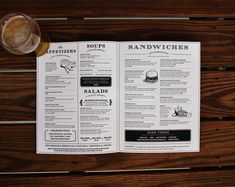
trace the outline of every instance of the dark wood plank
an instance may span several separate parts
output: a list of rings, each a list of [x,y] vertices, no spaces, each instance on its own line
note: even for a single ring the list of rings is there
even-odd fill
[[[197,153],[180,153],[158,154],[129,154],[121,153],[97,155],[36,155],[35,136],[35,125],[25,124],[27,125],[0,125],[0,171],[61,171],[59,170],[68,171],[101,170],[153,169],[160,168],[196,167],[232,166],[235,166],[235,121],[210,121],[201,123],[201,151]]]
[[[0,75],[1,79],[0,84],[0,120],[35,120],[36,116],[35,117],[36,103],[36,74],[34,73],[1,73]]]
[[[173,41],[201,41],[202,48],[201,51],[201,67],[235,67],[235,21],[168,21],[164,20],[160,21],[154,20],[124,20],[120,21],[104,20],[71,20],[69,21],[40,21],[39,23],[42,28],[48,33],[49,37],[52,42],[67,41],[106,40],[119,41],[134,40]],[[35,69],[35,58],[33,54],[21,56],[18,56],[10,54],[1,48],[0,51],[0,69]]]
[[[235,115],[235,80],[234,71],[207,71],[201,73],[201,118],[205,118],[216,117],[220,118],[225,117],[234,117]]]
[[[0,73],[0,121],[9,120],[35,120],[36,106],[36,73]],[[235,117],[235,80],[234,71],[205,71],[201,73],[201,118],[212,118],[231,117]]]
[[[53,17],[57,16],[72,17],[78,16],[79,17],[93,16],[97,17],[102,16],[223,16],[235,16],[235,5],[233,0],[209,0],[205,1],[201,0],[182,0],[176,3],[174,0],[160,0],[156,1],[152,0],[128,0],[130,1],[122,0],[117,1],[99,0],[49,0],[51,1],[43,0],[39,1],[39,0],[32,1],[28,0],[2,0],[0,6],[0,14],[1,16],[9,12],[24,12],[32,16],[41,17]]]
[[[215,187],[228,186],[234,186],[235,182],[235,170],[220,170],[216,171],[194,171],[172,172],[140,173],[105,174],[87,175],[80,175],[76,174],[72,175],[70,174],[66,175],[32,176],[8,176],[0,177],[0,183],[4,186],[35,186],[36,183],[38,187],[39,186],[75,186],[79,185],[84,186],[132,186],[165,186],[169,187],[172,186],[176,187],[189,186],[193,187],[198,186],[211,186]]]

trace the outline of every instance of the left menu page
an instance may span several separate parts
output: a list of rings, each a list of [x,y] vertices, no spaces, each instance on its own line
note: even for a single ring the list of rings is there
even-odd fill
[[[51,43],[50,48],[46,54],[37,58],[37,154],[95,154],[117,152],[117,144],[117,126],[116,122],[117,102],[116,98],[117,88],[116,80],[117,72],[117,42],[104,42],[98,41],[96,42],[77,42]]]

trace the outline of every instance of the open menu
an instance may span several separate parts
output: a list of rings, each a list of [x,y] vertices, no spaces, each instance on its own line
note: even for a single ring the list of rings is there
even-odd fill
[[[176,42],[142,41],[113,42],[109,41],[88,41],[86,42],[69,42],[51,43],[48,52],[44,55],[37,58],[37,153],[42,154],[95,154],[119,152],[146,153],[179,152],[199,152],[200,146],[200,42]]]

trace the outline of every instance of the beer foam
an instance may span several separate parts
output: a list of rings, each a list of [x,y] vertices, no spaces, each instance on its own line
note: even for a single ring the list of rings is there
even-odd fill
[[[9,19],[5,24],[3,28],[2,35],[3,44],[8,47],[12,48],[16,48],[21,46],[25,44],[29,38],[31,33],[31,30],[30,25],[28,22],[23,16],[19,15]]]

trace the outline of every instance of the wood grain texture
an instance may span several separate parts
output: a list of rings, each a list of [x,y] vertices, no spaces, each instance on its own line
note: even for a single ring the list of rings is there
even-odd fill
[[[201,118],[205,118],[216,117],[220,118],[223,117],[234,117],[235,115],[235,72],[233,71],[209,71],[205,72],[202,72],[201,75]]]
[[[4,121],[5,120],[35,120],[36,116],[35,117],[36,105],[36,74],[34,73],[1,73],[0,76],[0,120]]]
[[[35,176],[5,176],[0,177],[0,183],[4,186],[42,186],[106,186],[129,186],[161,186],[168,187],[172,186],[176,187],[189,186],[193,187],[200,186],[211,186],[215,187],[228,186],[234,186],[235,182],[235,170],[220,170],[218,171],[198,171],[169,172],[157,173],[135,173],[113,174],[79,175],[70,175],[72,174],[64,175]]]
[[[205,1],[201,0],[182,0],[176,3],[174,0],[128,0],[130,1],[122,0],[117,1],[101,0],[49,0],[40,0],[42,1],[37,0],[33,1],[27,0],[2,0],[0,6],[0,16],[4,15],[10,12],[24,12],[32,16],[39,17],[54,17],[58,16],[67,17],[81,17],[92,16],[96,17],[103,16],[207,16],[234,17],[235,13],[235,5],[233,0],[209,0]]]
[[[35,120],[36,108],[36,73],[0,73],[0,121],[11,120],[29,120],[27,121]],[[235,71],[206,71],[201,73],[201,118],[212,118],[231,117],[235,116]]]
[[[54,42],[77,41],[105,40],[118,41],[149,41],[201,41],[201,67],[235,67],[235,21],[190,21],[142,20],[124,20],[120,21],[104,20],[70,20],[68,21],[39,21],[40,26],[48,34],[51,41]],[[10,54],[1,48],[0,51],[0,69],[36,69],[36,60],[33,54],[21,56],[18,56]]]
[[[201,150],[197,153],[179,153],[157,154],[146,154],[140,153],[136,154],[122,153],[95,155],[37,155],[35,149],[36,145],[35,138],[35,125],[26,124],[24,125],[0,125],[0,171],[64,171],[107,170],[117,170],[140,169],[172,168],[185,167],[203,167],[226,166],[235,166],[235,121],[209,121],[201,123]]]
[[[156,1],[148,0],[113,1],[101,0],[68,0],[50,1],[44,0],[38,1],[22,0],[2,0],[0,4],[0,17],[10,12],[23,12],[34,17],[69,17],[70,21],[39,21],[40,25],[48,34],[52,41],[114,40],[118,41],[133,40],[202,41],[202,67],[234,67],[235,57],[235,21],[138,21],[103,21],[73,20],[82,17],[90,17],[113,16],[120,17],[127,16],[136,17],[141,16],[146,17],[150,16],[225,17],[235,17],[235,4],[233,0],[210,0],[206,1],[184,0],[176,3],[172,0],[160,0]],[[235,166],[235,121],[201,121],[201,152],[197,153],[165,154],[124,154],[120,153],[105,155],[71,155],[35,155],[35,124],[9,125],[0,125],[0,171],[41,171],[66,170],[73,171],[96,170],[129,169],[148,169],[178,167],[192,167]],[[155,173],[78,175],[74,174],[61,176],[57,175],[33,176],[28,177],[20,176],[6,176],[0,177],[0,186],[27,186],[39,185],[44,186],[53,185],[58,186],[79,185],[134,186],[150,185],[173,186],[182,186],[186,184],[192,186],[233,186],[235,182],[235,170],[226,170],[208,171],[190,171]],[[35,73],[0,73],[0,120],[35,120],[36,93],[35,86],[36,86]],[[235,82],[234,71],[209,71],[202,73],[201,96],[201,118],[208,118],[235,117]],[[17,69],[36,69],[34,54],[23,56],[13,56],[0,48],[0,70]]]

